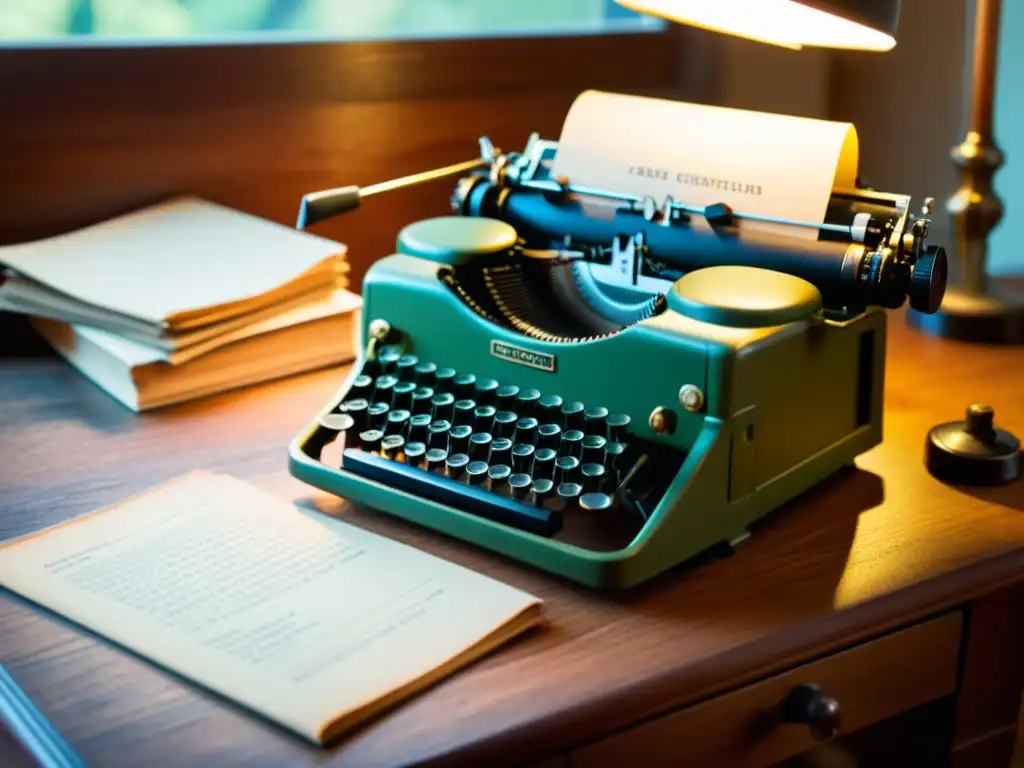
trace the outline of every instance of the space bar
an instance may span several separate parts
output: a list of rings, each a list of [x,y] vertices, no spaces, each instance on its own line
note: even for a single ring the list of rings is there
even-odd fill
[[[439,474],[381,457],[359,449],[350,448],[343,451],[342,469],[421,497],[513,527],[544,536],[552,536],[561,528],[561,516],[557,512],[541,507],[536,507],[450,479]]]

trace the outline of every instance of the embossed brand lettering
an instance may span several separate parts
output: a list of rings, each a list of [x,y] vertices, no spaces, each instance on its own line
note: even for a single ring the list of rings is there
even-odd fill
[[[554,355],[538,352],[521,347],[496,340],[491,340],[490,345],[490,351],[492,355],[519,364],[551,372],[555,372],[556,364],[556,359]]]

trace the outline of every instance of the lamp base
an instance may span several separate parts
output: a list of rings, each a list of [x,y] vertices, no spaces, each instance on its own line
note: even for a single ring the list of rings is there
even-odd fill
[[[971,342],[997,344],[1024,344],[1024,290],[1014,286],[1021,284],[1019,280],[1012,281],[991,277],[985,294],[968,293],[953,285],[948,286],[939,310],[933,314],[924,314],[909,308],[906,314],[908,325],[931,335]]]

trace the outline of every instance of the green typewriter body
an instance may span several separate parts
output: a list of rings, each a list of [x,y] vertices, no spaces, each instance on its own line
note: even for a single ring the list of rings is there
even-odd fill
[[[918,295],[918,306],[942,297],[944,254],[936,250],[910,255],[905,206],[895,208],[873,243],[742,240],[731,235],[728,209],[709,212],[712,234],[692,235],[692,225],[671,210],[652,216],[648,202],[614,200],[599,212],[580,207],[571,190],[529,185],[539,165],[536,156],[504,158],[505,178],[486,172],[460,178],[452,204],[454,215],[412,223],[398,235],[395,253],[373,263],[364,280],[360,355],[339,390],[290,445],[290,472],[315,487],[595,588],[634,586],[719,545],[742,541],[752,523],[813,486],[881,441],[886,308]],[[343,440],[340,463],[320,460],[326,444]],[[517,163],[534,169],[532,177],[510,173]],[[879,219],[886,201],[868,200]],[[776,254],[782,269],[764,268]]]

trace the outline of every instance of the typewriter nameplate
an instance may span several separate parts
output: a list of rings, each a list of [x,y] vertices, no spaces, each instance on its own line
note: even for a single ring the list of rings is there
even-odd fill
[[[556,356],[539,352],[497,340],[490,340],[490,351],[492,355],[518,364],[554,373],[556,369]]]

